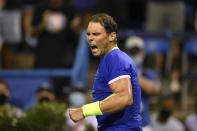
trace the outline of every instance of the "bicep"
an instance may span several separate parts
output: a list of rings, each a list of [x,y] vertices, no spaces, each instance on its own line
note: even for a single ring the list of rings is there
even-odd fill
[[[101,111],[105,114],[106,113],[114,112],[125,108],[125,107],[129,106],[133,104],[133,99],[131,83],[130,78],[124,78],[115,81],[109,85],[112,92],[112,95],[111,95],[102,101],[100,103],[100,107]]]
[[[109,85],[112,92],[112,93],[116,94],[120,94],[124,96],[127,96],[133,98],[132,95],[133,97],[132,92],[132,87],[130,78],[122,78],[124,79],[120,79],[114,82]]]

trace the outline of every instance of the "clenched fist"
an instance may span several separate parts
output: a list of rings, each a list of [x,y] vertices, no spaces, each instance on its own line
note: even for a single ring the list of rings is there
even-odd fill
[[[73,120],[75,122],[77,122],[85,118],[83,114],[83,112],[82,108],[71,108],[69,111],[69,115],[72,121]]]

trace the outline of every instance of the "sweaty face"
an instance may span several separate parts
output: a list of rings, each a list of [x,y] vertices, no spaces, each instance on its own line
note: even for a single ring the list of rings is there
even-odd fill
[[[87,29],[87,40],[90,47],[93,55],[96,56],[103,56],[107,54],[109,52],[110,48],[109,38],[109,34],[107,34],[104,28],[100,23],[96,22],[90,22]]]

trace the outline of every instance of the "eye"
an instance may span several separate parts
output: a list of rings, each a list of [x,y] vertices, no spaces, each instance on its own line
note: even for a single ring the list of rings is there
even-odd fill
[[[93,33],[93,35],[97,36],[101,33]]]
[[[91,34],[87,32],[87,36],[89,36]]]

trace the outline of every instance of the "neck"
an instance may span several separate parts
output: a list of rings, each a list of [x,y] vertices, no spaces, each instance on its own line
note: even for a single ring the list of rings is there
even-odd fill
[[[102,58],[113,50],[118,48],[117,44],[113,44],[113,46],[110,46],[107,50],[106,48],[106,53],[100,57]]]

